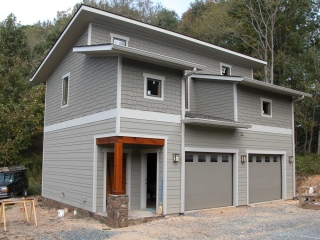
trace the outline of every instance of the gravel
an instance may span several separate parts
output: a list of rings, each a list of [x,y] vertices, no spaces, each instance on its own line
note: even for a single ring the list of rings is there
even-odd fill
[[[39,236],[36,237],[37,240],[48,240],[59,239],[78,240],[85,240],[89,239],[96,240],[101,240],[108,239],[111,237],[115,236],[117,233],[92,229],[80,229],[82,230],[78,230],[66,231],[67,232],[62,231],[54,234],[43,234]]]

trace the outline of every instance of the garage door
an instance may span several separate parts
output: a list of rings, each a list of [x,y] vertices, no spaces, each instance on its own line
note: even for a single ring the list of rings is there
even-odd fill
[[[249,155],[249,203],[263,202],[264,201],[278,200],[282,198],[281,175],[281,156],[265,155]]]
[[[232,205],[232,166],[232,154],[225,154],[221,153],[217,154],[191,153],[186,153],[185,157],[186,165],[186,180],[185,185],[186,189],[185,194],[185,210],[193,210],[211,208],[215,207],[230,206]]]

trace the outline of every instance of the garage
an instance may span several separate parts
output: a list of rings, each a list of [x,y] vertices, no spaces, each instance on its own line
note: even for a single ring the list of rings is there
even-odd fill
[[[232,154],[226,153],[186,153],[185,158],[186,177],[185,186],[185,210],[194,210],[228,206],[232,206],[233,202],[233,165]]]
[[[254,203],[267,201],[278,200],[282,198],[282,183],[281,179],[282,177],[281,160],[281,156],[269,155],[251,155],[250,153],[249,158],[249,203]]]

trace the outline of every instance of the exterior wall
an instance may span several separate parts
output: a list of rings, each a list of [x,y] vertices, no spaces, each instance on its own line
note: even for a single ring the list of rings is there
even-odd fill
[[[183,75],[182,71],[176,70],[169,68],[147,63],[129,59],[123,57],[122,64],[122,93],[121,107],[124,108],[154,112],[158,112],[174,114],[178,115],[181,114],[181,80]],[[164,100],[155,100],[147,98],[144,98],[144,80],[143,73],[147,73],[161,76],[165,77],[164,86]]]
[[[232,67],[232,75],[238,76],[242,76],[252,78],[252,69],[242,66],[232,64],[231,60],[228,61],[224,60],[220,60],[208,55],[203,55],[196,52],[191,51],[186,48],[181,48],[179,42],[172,42],[172,45],[162,43],[160,38],[158,41],[145,38],[139,37],[139,32],[134,35],[129,34],[93,24],[92,27],[92,38],[91,45],[110,43],[111,41],[110,33],[118,34],[125,37],[129,37],[128,47],[130,47],[148,51],[172,57],[177,58],[196,63],[201,64],[206,66],[204,73],[209,73],[219,75],[221,75],[220,68],[220,62],[231,65]]]
[[[180,209],[180,170],[181,168],[180,163],[173,163],[172,158],[172,153],[180,153],[181,145],[181,138],[180,134],[181,130],[181,125],[177,123],[166,123],[165,126],[162,122],[123,118],[121,118],[121,132],[136,134],[146,135],[161,136],[168,136],[168,149],[167,154],[168,158],[167,167],[167,214],[178,213]],[[139,172],[138,156],[136,156],[136,163],[131,165],[135,165],[135,172],[132,171],[132,187],[133,183],[137,189],[141,184],[137,185],[138,181],[140,175],[135,177]],[[159,172],[158,184],[159,188],[158,190],[160,194],[161,188],[161,184],[163,173],[163,149],[160,153]],[[131,209],[136,206],[134,202],[137,202],[137,197],[132,195]],[[140,194],[138,203],[140,204]],[[132,188],[132,194],[134,192]]]
[[[115,129],[115,119],[110,119],[102,121],[45,133],[44,136],[43,174],[43,187],[42,196],[54,200],[90,211],[92,211],[93,195],[93,176],[94,140],[93,135],[111,132]],[[98,149],[98,181],[97,190],[98,196],[97,203],[102,202],[103,194],[103,154],[102,149]],[[97,205],[97,211],[102,211],[102,204]],[[86,202],[83,202],[83,196],[86,196]],[[65,197],[61,196],[64,191]]]
[[[116,89],[118,61],[117,57],[101,58],[86,57],[86,55],[77,53],[73,53],[72,48],[47,81],[46,88],[46,101],[45,124],[46,126],[84,116],[99,112],[108,110],[116,107]],[[62,89],[62,76],[70,72],[69,85],[69,93],[68,106],[61,107]],[[80,38],[75,45],[87,45],[87,30]]]
[[[186,125],[185,146],[188,147],[211,148],[230,149],[239,149],[238,170],[238,205],[247,205],[247,164],[242,164],[240,160],[240,155],[246,155],[246,150],[273,151],[286,151],[288,156],[293,156],[292,147],[292,136],[290,135],[255,132],[248,130],[241,129],[237,130],[229,129],[203,127]],[[286,198],[289,199],[293,197],[293,165],[288,163],[288,159],[285,159],[286,163],[286,186],[287,194]],[[244,132],[243,136],[241,136],[240,132]]]
[[[292,100],[291,97],[278,94],[257,89],[241,85],[238,84],[237,89],[238,87],[237,97],[238,95],[238,121],[240,122],[258,125],[262,125],[276,127],[291,129],[292,125],[291,114],[292,116],[291,108],[291,104]],[[272,99],[272,117],[267,117],[261,116],[261,98]]]
[[[192,80],[190,81],[193,82],[189,85],[190,89],[190,111],[196,113],[203,114],[226,119],[234,120],[234,98],[233,83],[227,83],[214,81]]]

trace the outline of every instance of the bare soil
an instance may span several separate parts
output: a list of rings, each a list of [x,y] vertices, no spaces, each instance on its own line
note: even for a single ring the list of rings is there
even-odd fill
[[[304,187],[302,186],[308,187],[313,186],[320,186],[320,175],[314,175],[309,177],[301,176],[296,176],[296,191],[298,192],[299,187]]]

